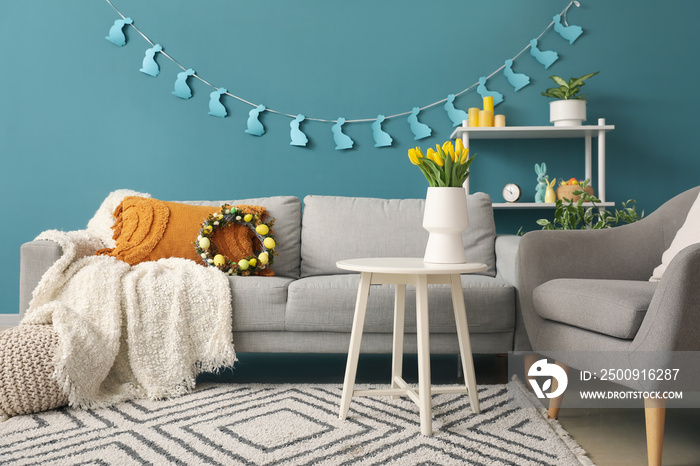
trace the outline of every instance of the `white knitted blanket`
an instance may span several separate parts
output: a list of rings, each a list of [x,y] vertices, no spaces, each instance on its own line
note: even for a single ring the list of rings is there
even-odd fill
[[[230,289],[227,277],[215,268],[207,268],[185,259],[174,258],[142,263],[132,267],[113,257],[91,255],[99,248],[114,247],[110,229],[114,207],[127,195],[147,195],[121,189],[111,194],[102,205],[85,230],[71,232],[45,231],[36,239],[56,241],[63,249],[63,256],[45,273],[35,291],[23,324],[52,324],[59,336],[55,375],[58,382],[68,396],[70,406],[89,408],[104,407],[128,399],[145,398],[154,399],[178,396],[192,390],[198,373],[232,365],[236,359],[232,338],[231,321],[232,315]]]

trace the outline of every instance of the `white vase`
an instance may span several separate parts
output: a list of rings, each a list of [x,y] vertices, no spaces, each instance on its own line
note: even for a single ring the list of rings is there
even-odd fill
[[[568,100],[558,100],[550,102],[550,121],[556,126],[581,126],[586,119],[586,101],[579,99],[570,99]]]
[[[429,187],[426,197],[423,226],[429,233],[424,259],[425,262],[446,264],[451,263],[466,263],[466,257],[461,233],[468,228],[467,197],[464,187]]]

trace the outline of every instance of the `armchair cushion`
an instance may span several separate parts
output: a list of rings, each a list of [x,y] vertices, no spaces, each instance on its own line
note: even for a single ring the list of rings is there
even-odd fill
[[[534,310],[543,318],[622,339],[633,339],[639,329],[648,309],[658,284],[645,281],[586,279],[553,279],[535,288],[533,295]]]
[[[700,243],[700,193],[694,203],[688,212],[685,222],[677,232],[670,246],[662,255],[662,263],[654,269],[652,276],[649,281],[658,282],[673,258],[683,249],[691,244]]]

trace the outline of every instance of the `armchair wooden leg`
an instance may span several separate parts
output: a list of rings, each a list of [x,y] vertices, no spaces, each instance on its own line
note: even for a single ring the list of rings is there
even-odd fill
[[[558,416],[563,399],[564,393],[554,398],[550,398],[549,402],[548,413],[548,417],[554,419],[558,419]],[[557,361],[556,364],[563,369],[568,377],[569,371],[569,367]],[[553,379],[551,392],[557,391],[558,383],[556,379]]]
[[[541,359],[540,355],[536,353],[531,353],[524,355],[524,367],[526,378],[530,368],[537,360]]]
[[[657,399],[645,398],[645,404],[646,433],[647,439],[648,466],[660,466],[662,463],[662,456],[664,433],[666,406],[666,401],[663,399]]]

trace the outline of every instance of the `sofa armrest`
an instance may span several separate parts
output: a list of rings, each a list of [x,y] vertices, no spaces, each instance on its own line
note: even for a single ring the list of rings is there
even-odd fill
[[[500,278],[512,285],[517,287],[517,262],[518,248],[522,237],[515,235],[496,235],[495,247],[497,278]]]
[[[495,248],[497,272],[496,277],[502,279],[515,288],[515,323],[513,347],[514,351],[527,351],[531,350],[531,345],[526,331],[519,297],[520,293],[518,257],[518,251],[522,237],[517,235],[496,235]]]
[[[20,285],[19,308],[20,318],[22,318],[28,308],[32,297],[32,293],[43,275],[51,266],[55,262],[62,256],[63,251],[60,245],[52,241],[40,240],[25,243],[21,246],[20,253]]]

